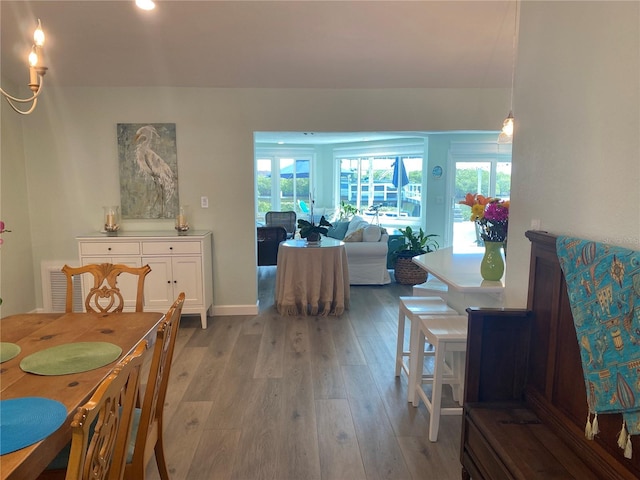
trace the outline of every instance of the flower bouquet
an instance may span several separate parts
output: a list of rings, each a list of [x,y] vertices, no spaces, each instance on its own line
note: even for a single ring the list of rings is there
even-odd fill
[[[485,251],[481,264],[481,275],[485,280],[498,281],[502,277],[504,270],[504,262],[500,253],[500,247],[503,247],[506,258],[506,245],[510,202],[477,194],[467,194],[464,201],[458,203],[470,206],[472,210],[470,220],[475,222],[477,235],[484,241]]]
[[[483,240],[493,242],[505,242],[507,238],[507,233],[509,213],[509,201],[504,201],[497,199],[492,199],[486,206],[482,216],[477,217],[476,222],[479,226],[480,230],[480,234]]]

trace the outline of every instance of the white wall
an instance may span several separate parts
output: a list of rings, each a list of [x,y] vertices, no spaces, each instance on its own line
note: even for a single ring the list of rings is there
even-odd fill
[[[516,126],[513,148],[512,197],[509,233],[509,256],[507,264],[507,293],[513,302],[522,302],[522,286],[528,283],[528,263],[521,261],[529,255],[529,242],[523,236],[534,218],[540,220],[542,230],[608,242],[634,249],[640,249],[640,71],[639,2],[536,2],[524,1],[522,9],[514,107]]]
[[[255,264],[253,131],[494,130],[507,111],[508,93],[503,90],[440,90],[174,89],[56,88],[52,77],[41,106],[22,128],[25,146],[26,184],[33,247],[32,266],[37,305],[41,305],[39,264],[42,259],[76,258],[75,236],[100,228],[102,205],[119,203],[115,124],[121,122],[176,122],[181,202],[194,205],[194,227],[214,231],[214,302],[218,307],[255,306],[257,295]],[[525,305],[530,246],[524,235],[534,218],[540,220],[542,229],[557,233],[569,233],[639,249],[640,231],[639,64],[639,2],[536,2],[524,1],[522,5],[515,102],[516,134],[513,150],[512,200],[507,271],[507,298],[511,305]],[[3,246],[3,295],[6,301],[6,279],[21,275],[25,265],[7,265],[6,251]],[[2,216],[27,216],[20,200],[9,204],[3,199]],[[207,210],[198,208],[200,195],[208,195],[211,207]],[[3,113],[2,135],[7,132]],[[3,197],[6,180],[2,168]],[[152,222],[133,226],[152,227]]]
[[[75,236],[96,230],[101,226],[103,205],[119,204],[119,186],[116,141],[116,123],[175,122],[177,134],[179,190],[181,202],[192,205],[194,229],[212,229],[214,238],[214,303],[217,309],[255,306],[257,297],[255,262],[253,131],[335,131],[495,129],[504,115],[508,93],[503,90],[411,90],[230,89],[50,88],[31,120],[36,127],[24,131],[34,254],[35,289],[40,300],[39,267],[41,260],[77,258]],[[123,222],[123,229],[156,228],[159,222]],[[201,195],[209,196],[210,209],[205,210],[198,207]],[[159,225],[173,232],[172,222]]]
[[[0,217],[11,232],[2,234],[4,242],[0,248],[0,296],[3,300],[0,310],[0,317],[16,313],[30,311],[36,306],[36,296],[34,290],[34,270],[32,260],[32,249],[25,163],[23,136],[22,131],[33,127],[30,117],[16,114],[5,101],[1,98],[0,120]],[[3,79],[2,86],[14,95],[19,95],[18,87]]]

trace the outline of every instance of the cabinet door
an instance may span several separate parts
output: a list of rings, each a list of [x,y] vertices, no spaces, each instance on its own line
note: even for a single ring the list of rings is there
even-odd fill
[[[185,292],[185,305],[203,305],[203,297],[202,270],[202,257],[174,257],[172,260],[174,293],[173,291],[174,301],[180,292]]]
[[[124,311],[134,311],[136,303],[137,283],[138,277],[130,274],[123,273],[117,277],[117,285],[124,300]],[[106,263],[118,264],[122,264],[133,267],[141,267],[140,258],[122,257],[86,257],[82,259],[82,265]],[[94,284],[94,277],[90,274],[82,274],[83,296],[83,300],[86,299],[87,294]]]
[[[171,264],[171,257],[160,258],[152,257],[143,257],[142,262],[151,266],[151,271],[147,276],[145,281],[144,298],[144,304],[145,310],[152,311],[157,308],[164,309],[169,307],[174,302],[173,293],[173,280]]]

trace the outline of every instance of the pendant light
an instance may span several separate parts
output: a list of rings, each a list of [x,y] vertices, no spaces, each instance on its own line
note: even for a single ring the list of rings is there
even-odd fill
[[[502,130],[497,141],[498,144],[511,144],[513,140],[514,126],[513,106],[514,86],[516,62],[517,43],[518,33],[518,8],[519,0],[515,0],[514,26],[512,52],[512,68],[510,98],[510,108],[509,113],[503,123]]]

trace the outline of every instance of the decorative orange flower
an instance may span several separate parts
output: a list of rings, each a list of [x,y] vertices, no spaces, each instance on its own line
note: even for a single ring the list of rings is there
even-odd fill
[[[485,206],[495,200],[491,197],[486,197],[480,194],[467,193],[464,200],[457,203],[471,207],[471,211],[470,220],[472,221],[483,218],[484,214]]]
[[[474,194],[468,193],[467,193],[464,200],[457,203],[461,204],[466,205],[472,208],[475,203],[476,205],[476,199]]]

